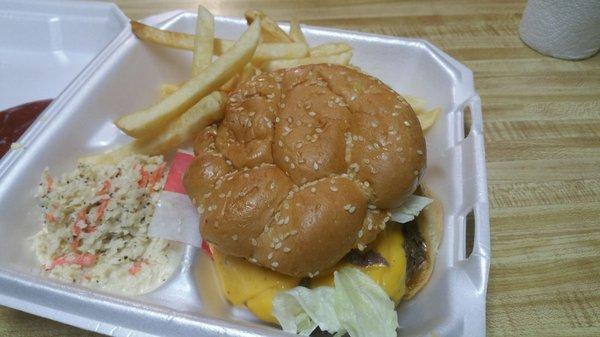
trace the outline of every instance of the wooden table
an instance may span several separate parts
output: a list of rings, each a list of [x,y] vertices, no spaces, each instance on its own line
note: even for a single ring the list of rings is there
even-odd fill
[[[527,48],[519,39],[517,31],[525,1],[491,1],[469,0],[439,1],[336,1],[332,0],[300,1],[225,1],[211,0],[204,3],[214,14],[241,16],[246,9],[259,7],[278,20],[287,20],[294,16],[309,24],[350,29],[375,33],[428,39],[475,72],[476,91],[482,96],[487,156],[493,256],[487,301],[487,328],[490,336],[518,336],[522,335],[551,336],[600,336],[600,57],[574,62],[545,57]],[[90,336],[95,334],[5,308],[0,308],[0,336]],[[194,9],[198,1],[121,0],[119,4],[125,13],[135,19],[177,8]]]

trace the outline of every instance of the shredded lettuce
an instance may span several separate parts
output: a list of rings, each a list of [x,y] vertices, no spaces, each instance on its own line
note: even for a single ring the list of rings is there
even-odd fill
[[[346,267],[334,273],[334,287],[320,287],[313,289],[299,287],[277,294],[273,301],[273,313],[285,331],[304,335],[308,335],[318,326],[322,330],[338,336],[348,333],[352,337],[379,337],[396,336],[396,330],[398,326],[397,315],[394,309],[394,304],[384,291],[369,277],[357,269]]]
[[[280,293],[273,299],[273,313],[280,323],[284,331],[308,335],[318,326],[323,330],[333,334],[340,329],[340,325],[333,310],[335,293],[333,287],[319,287],[314,289],[310,289],[303,287],[296,287],[288,291]]]
[[[426,197],[415,195],[411,195],[402,206],[391,210],[391,219],[396,222],[402,223],[406,223],[411,221],[427,206],[434,200]]]
[[[335,309],[337,317],[343,327],[351,337],[395,337],[398,324],[398,319],[394,303],[382,289],[369,277],[357,269],[353,268],[344,268],[334,273],[335,293]]]

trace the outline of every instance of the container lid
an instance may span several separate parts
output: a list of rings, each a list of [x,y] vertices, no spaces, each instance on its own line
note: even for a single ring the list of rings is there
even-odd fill
[[[1,3],[0,10],[0,93],[0,111],[28,102],[56,98],[63,90],[108,43],[114,39],[127,25],[129,19],[113,4],[90,2],[76,2],[20,1],[8,0]]]

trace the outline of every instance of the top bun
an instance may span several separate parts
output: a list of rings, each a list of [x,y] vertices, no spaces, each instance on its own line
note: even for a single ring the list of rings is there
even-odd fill
[[[418,119],[409,104],[398,94],[377,79],[345,66],[322,64],[280,70],[255,76],[230,94],[223,122],[209,126],[199,135],[194,145],[196,157],[183,179],[188,193],[203,215],[201,230],[203,239],[213,244],[224,253],[245,258],[251,262],[294,277],[313,276],[335,264],[354,247],[362,249],[378,235],[389,218],[389,209],[400,206],[416,189],[425,166],[425,141]]]

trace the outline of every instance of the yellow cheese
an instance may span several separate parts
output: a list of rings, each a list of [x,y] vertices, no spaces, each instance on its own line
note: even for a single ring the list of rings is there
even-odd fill
[[[216,270],[223,290],[226,298],[234,305],[240,305],[266,290],[273,288],[280,289],[290,289],[298,285],[299,279],[284,275],[252,264],[242,258],[231,256],[221,253],[217,250],[213,248],[213,254]]]
[[[286,289],[271,288],[266,290],[247,301],[246,305],[251,312],[258,318],[263,321],[277,324],[277,320],[275,318],[272,314],[273,300],[274,296],[279,292]]]
[[[370,246],[372,250],[378,253],[388,261],[389,266],[375,266],[361,267],[345,263],[341,263],[335,266],[332,270],[338,270],[346,266],[357,268],[372,278],[390,297],[394,302],[399,303],[405,292],[406,262],[406,257],[404,249],[404,238],[402,232],[401,225],[389,225]],[[311,282],[311,288],[322,286],[334,286],[333,273],[331,272],[320,277],[314,278]]]

